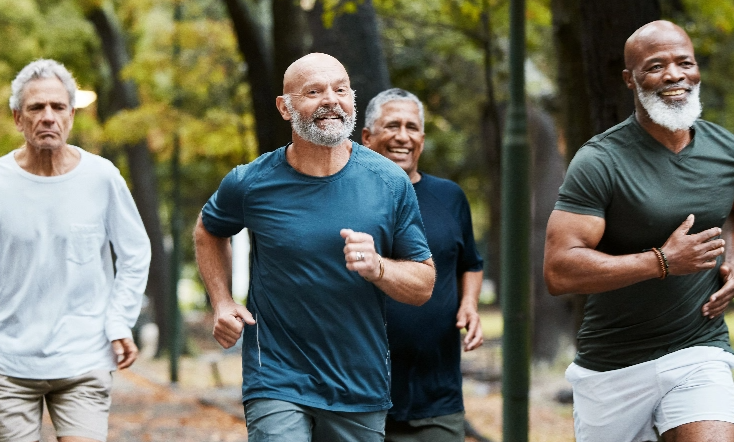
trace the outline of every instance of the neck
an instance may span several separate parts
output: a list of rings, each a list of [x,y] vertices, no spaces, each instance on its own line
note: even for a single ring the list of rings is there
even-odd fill
[[[65,174],[71,171],[79,164],[81,157],[80,153],[75,149],[68,145],[62,147],[57,149],[39,149],[26,144],[14,155],[17,164],[24,170],[32,174],[42,176],[56,176]]]
[[[348,163],[352,150],[352,143],[348,138],[339,145],[335,147],[331,147],[313,144],[301,138],[294,132],[292,144],[286,149],[286,159],[291,166],[298,171],[306,175],[321,177],[333,175],[341,170]]]
[[[413,172],[408,173],[409,178],[412,184],[414,184],[420,181],[422,177],[420,173],[416,170],[412,171]]]
[[[637,109],[636,114],[636,119],[645,130],[655,139],[671,151],[676,154],[682,151],[691,141],[692,137],[690,129],[686,129],[677,131],[672,131],[655,123],[644,110]]]

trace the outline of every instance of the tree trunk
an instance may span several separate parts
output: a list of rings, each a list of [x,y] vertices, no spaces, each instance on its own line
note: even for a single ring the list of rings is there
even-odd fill
[[[565,156],[568,164],[579,148],[593,136],[593,130],[587,82],[584,76],[579,74],[584,72],[584,66],[581,43],[581,17],[580,0],[552,0],[551,4],[553,15],[553,33],[556,50],[558,70],[557,74],[559,119],[562,138],[565,142],[561,149]]]
[[[260,154],[274,150],[279,147],[276,137],[276,129],[282,126],[283,121],[275,106],[275,98],[279,94],[278,89],[273,84],[273,58],[266,47],[263,31],[250,12],[244,0],[224,0],[228,10],[238,42],[239,49],[247,65],[247,80],[250,86],[250,91],[256,122],[256,128],[258,144],[258,150]]]
[[[169,338],[167,326],[169,321],[167,316],[170,283],[168,259],[163,244],[163,233],[158,212],[158,192],[154,163],[145,141],[124,146],[132,182],[132,194],[151,242],[152,256],[146,292],[153,302],[155,313],[155,322],[159,328],[159,349],[166,347]],[[113,83],[108,99],[104,101],[106,109],[101,109],[100,118],[105,119],[124,109],[132,109],[138,106],[139,102],[135,85],[129,81],[122,81],[120,73],[130,60],[125,44],[123,33],[113,13],[100,8],[87,11],[87,18],[94,26],[101,40],[103,51],[110,67]]]
[[[661,13],[658,0],[587,0],[580,3],[581,16],[582,50],[584,61],[584,71],[589,93],[589,101],[594,133],[600,133],[622,121],[630,115],[634,109],[633,96],[622,80],[622,72],[625,67],[623,52],[625,42],[632,33],[644,24],[660,19]]]
[[[272,0],[273,31],[274,65],[273,85],[276,92],[280,94],[285,71],[293,62],[307,54],[307,47],[306,42],[308,34],[308,27],[305,13],[296,0]],[[286,145],[292,138],[290,124],[281,118],[277,125],[275,136],[277,146]],[[275,96],[271,98],[274,107]]]
[[[323,21],[323,2],[319,0],[311,11],[307,12],[308,22],[313,38],[312,51],[326,53],[335,57],[344,65],[350,76],[351,86],[357,93],[357,123],[354,138],[359,140],[362,127],[364,126],[364,113],[368,103],[374,96],[390,87],[390,80],[386,62],[380,41],[375,12],[371,0],[365,0],[358,5],[356,13],[347,13],[339,15],[334,21],[331,27],[325,29]]]

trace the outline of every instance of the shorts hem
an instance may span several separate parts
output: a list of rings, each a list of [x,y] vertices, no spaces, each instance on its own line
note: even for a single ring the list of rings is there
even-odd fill
[[[9,439],[3,438],[5,437],[0,437],[0,442],[35,442],[40,440],[41,436],[40,431],[39,433],[25,438]]]
[[[732,415],[707,413],[706,415],[691,416],[681,419],[675,422],[669,422],[663,425],[657,427],[658,431],[660,434],[683,425],[691,423],[705,421],[714,421],[725,422],[734,424],[734,416]]]
[[[58,430],[56,433],[57,437],[70,437],[68,436],[77,437],[81,437],[93,439],[102,442],[106,442],[107,438],[107,434],[103,433],[96,432],[92,430],[68,429],[70,430]]]

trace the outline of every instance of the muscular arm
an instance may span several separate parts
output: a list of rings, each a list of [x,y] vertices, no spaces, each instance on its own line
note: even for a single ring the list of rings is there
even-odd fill
[[[209,233],[204,226],[200,215],[194,231],[197,266],[210,298],[215,315],[215,322],[213,334],[215,338],[223,347],[228,348],[235,344],[243,330],[243,322],[251,325],[256,322],[249,311],[242,306],[234,302],[231,295],[230,284],[232,272],[231,256],[232,252],[229,238],[218,237]]]
[[[417,306],[425,303],[430,298],[435,280],[435,267],[431,258],[422,262],[395,260],[379,256],[375,251],[373,237],[367,233],[355,232],[350,229],[343,229],[339,232],[345,240],[344,251],[347,269],[358,272],[360,276],[372,282],[386,294],[397,301]],[[385,267],[380,278],[380,259]]]
[[[579,294],[595,293],[617,289],[642,281],[660,276],[657,258],[653,252],[640,253],[631,255],[613,256],[595,250],[604,233],[605,220],[599,217],[554,210],[551,215],[547,224],[544,264],[544,277],[550,293],[555,296],[568,293]]]
[[[470,351],[477,348],[483,344],[483,338],[480,317],[477,310],[478,304],[483,278],[483,271],[476,271],[474,272],[466,272],[461,275],[460,292],[460,305],[457,314],[457,319],[456,328],[466,328],[467,332],[463,342],[465,351]]]
[[[551,215],[547,227],[544,264],[544,276],[551,295],[570,294],[588,294],[619,289],[649,279],[661,277],[661,268],[653,251],[617,256],[613,256],[595,250],[604,233],[605,220],[598,217],[554,210]],[[715,258],[723,252],[724,240],[712,239],[721,233],[721,228],[712,228],[691,236],[687,234],[695,221],[691,214],[671,235],[661,248],[666,254],[669,264],[669,274],[674,275],[688,274],[715,267]]]

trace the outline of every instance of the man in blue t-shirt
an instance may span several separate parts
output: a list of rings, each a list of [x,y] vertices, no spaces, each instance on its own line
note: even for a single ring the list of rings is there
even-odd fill
[[[415,441],[435,442],[464,441],[464,413],[460,364],[461,341],[460,328],[468,329],[463,342],[465,352],[482,345],[482,334],[477,305],[482,282],[482,260],[476,249],[469,206],[463,191],[454,182],[418,172],[418,161],[423,149],[424,135],[423,105],[416,95],[395,87],[378,94],[368,105],[362,137],[364,145],[393,161],[406,172],[415,189],[430,249],[437,268],[436,282],[430,302],[418,307],[387,300],[388,333],[392,366],[391,396],[393,403],[386,424],[386,441],[400,442]]]
[[[412,185],[401,169],[379,155],[348,139],[355,125],[354,94],[346,71],[338,60],[325,54],[310,54],[294,62],[285,73],[283,93],[275,102],[283,118],[292,122],[292,143],[229,172],[203,209],[195,230],[197,262],[215,311],[214,337],[225,348],[233,346],[243,332],[243,396],[249,441],[383,441],[385,415],[389,407],[390,360],[385,323],[385,295],[399,302],[421,305],[430,298],[435,272]],[[231,269],[229,237],[248,227],[252,245],[251,283],[246,308],[233,302],[229,286]]]

